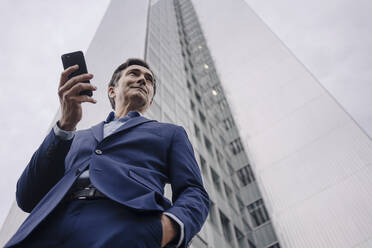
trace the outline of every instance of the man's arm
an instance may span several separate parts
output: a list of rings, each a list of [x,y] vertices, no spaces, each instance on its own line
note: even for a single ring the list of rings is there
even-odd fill
[[[70,148],[73,139],[68,140],[64,140],[55,135],[54,130],[51,130],[41,145],[33,155],[30,161],[23,172],[17,183],[16,194],[16,200],[19,207],[26,212],[30,212],[44,196],[63,176],[65,171],[64,164],[64,159]]]
[[[63,132],[63,130],[70,131],[75,130],[77,123],[82,119],[82,110],[81,103],[86,102],[97,103],[94,99],[85,95],[80,95],[80,92],[86,90],[96,90],[96,87],[90,84],[84,83],[84,81],[94,78],[92,74],[82,74],[69,79],[69,75],[78,69],[78,64],[67,68],[61,74],[58,90],[62,116],[59,122],[60,127],[56,126],[50,132],[36,152],[32,156],[31,160],[23,172],[17,183],[16,196],[16,200],[19,207],[26,212],[31,212],[32,210],[44,196],[63,176],[65,171],[64,164],[64,160],[70,148],[72,141],[72,136]]]
[[[175,216],[184,224],[184,238],[179,245],[179,247],[186,247],[190,240],[199,232],[207,217],[209,210],[209,197],[204,188],[199,168],[196,161],[192,146],[183,127],[177,127],[173,136],[169,156],[169,173],[172,190],[172,196],[173,206],[165,212]]]

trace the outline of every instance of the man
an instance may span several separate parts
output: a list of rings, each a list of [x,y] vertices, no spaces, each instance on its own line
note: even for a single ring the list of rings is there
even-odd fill
[[[156,90],[154,75],[145,61],[138,59],[129,59],[116,69],[109,84],[108,94],[113,110],[105,121],[86,130],[75,131],[77,123],[82,119],[81,103],[86,102],[96,103],[93,98],[79,93],[85,90],[96,90],[95,86],[82,82],[94,78],[90,73],[73,77],[68,80],[68,76],[78,69],[77,65],[68,68],[62,73],[58,92],[61,105],[62,116],[34,154],[17,183],[16,199],[20,209],[31,213],[5,247],[111,247],[186,247],[193,236],[199,232],[208,214],[209,208],[209,197],[203,186],[202,180],[192,147],[183,128],[175,125],[147,119],[141,115],[151,106]],[[163,195],[165,183],[170,183],[172,188],[172,203]]]

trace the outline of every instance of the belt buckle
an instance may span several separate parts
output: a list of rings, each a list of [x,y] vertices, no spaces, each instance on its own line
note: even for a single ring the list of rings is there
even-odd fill
[[[92,187],[93,188],[86,187],[88,188],[83,188],[87,190],[88,190],[88,195],[86,196],[82,196],[78,197],[79,200],[94,199],[95,194],[96,192],[96,188]]]

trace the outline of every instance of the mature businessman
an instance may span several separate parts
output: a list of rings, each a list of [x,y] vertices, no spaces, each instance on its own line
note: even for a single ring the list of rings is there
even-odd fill
[[[201,175],[190,143],[184,129],[180,126],[148,119],[142,116],[150,106],[156,91],[156,84],[153,73],[147,63],[140,59],[128,59],[115,70],[108,88],[108,95],[114,111],[110,113],[106,120],[86,130],[75,131],[77,123],[82,119],[81,102],[96,102],[93,98],[79,93],[84,90],[96,90],[95,86],[82,82],[93,78],[92,74],[85,74],[68,79],[69,75],[78,69],[77,65],[67,68],[61,75],[58,93],[61,105],[61,117],[32,157],[17,183],[16,199],[20,209],[31,213],[5,247],[114,247],[187,247],[189,242],[200,230],[208,214],[209,208],[209,197],[203,186]],[[170,183],[172,190],[172,203],[163,195],[165,183]]]

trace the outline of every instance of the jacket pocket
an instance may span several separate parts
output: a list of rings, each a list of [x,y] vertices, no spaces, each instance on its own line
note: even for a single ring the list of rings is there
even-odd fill
[[[132,170],[129,170],[128,174],[130,178],[134,179],[137,182],[141,184],[152,191],[155,191],[161,194],[160,192],[162,192],[157,188],[159,187],[155,185],[144,178],[143,177]]]

